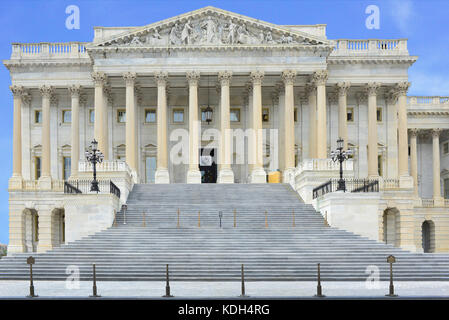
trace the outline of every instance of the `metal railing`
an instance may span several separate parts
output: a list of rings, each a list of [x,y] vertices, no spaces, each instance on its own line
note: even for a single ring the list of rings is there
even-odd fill
[[[360,192],[379,192],[379,181],[371,179],[344,179],[346,188],[344,191],[347,192],[357,193]],[[324,183],[313,189],[313,200],[328,193],[331,193],[337,191],[339,179],[332,179]]]
[[[69,194],[86,194],[91,193],[90,189],[91,187],[92,179],[82,179],[78,180],[66,181],[64,184],[64,193]],[[110,180],[97,180],[99,189],[100,189],[100,193],[108,193],[113,194],[120,198],[121,192],[119,188]]]

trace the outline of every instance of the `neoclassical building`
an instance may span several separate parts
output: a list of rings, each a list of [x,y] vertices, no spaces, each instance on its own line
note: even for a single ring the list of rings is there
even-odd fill
[[[92,42],[13,44],[11,58],[3,61],[11,75],[14,117],[13,146],[13,172],[9,182],[10,202],[10,252],[45,251],[68,239],[77,222],[64,221],[76,205],[64,192],[64,183],[91,177],[91,165],[85,161],[84,152],[95,137],[105,160],[99,167],[99,176],[113,180],[122,190],[119,201],[109,194],[103,195],[110,212],[117,211],[135,183],[265,183],[270,172],[281,171],[282,182],[291,184],[303,199],[327,217],[330,224],[411,250],[421,250],[423,222],[431,225],[432,239],[430,251],[448,251],[449,175],[449,97],[408,97],[408,69],[418,60],[408,52],[406,39],[382,40],[327,39],[325,25],[276,25],[216,8],[207,7],[141,27],[95,27]],[[344,139],[344,148],[353,150],[353,157],[343,164],[346,178],[379,180],[379,192],[341,195],[333,192],[314,199],[312,189],[338,175],[338,165],[330,160],[330,152],[337,148],[337,138]],[[344,212],[369,212],[369,217],[352,218],[343,214],[340,201],[345,201]],[[187,148],[177,149],[182,132],[188,132]],[[32,228],[39,228],[39,244],[32,239]],[[101,201],[86,193],[87,202]],[[110,220],[95,229],[110,227]],[[186,161],[173,161],[179,156]]]

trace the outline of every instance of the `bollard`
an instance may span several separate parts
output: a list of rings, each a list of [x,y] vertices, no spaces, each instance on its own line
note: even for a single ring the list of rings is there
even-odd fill
[[[174,296],[170,294],[170,290],[169,277],[169,266],[167,263],[166,268],[166,292],[164,296],[161,297],[164,297],[169,298]]]
[[[245,293],[245,285],[244,268],[244,264],[242,264],[241,267],[241,293],[240,297],[248,297]]]
[[[268,223],[267,212],[265,209],[265,228],[268,228]]]
[[[177,228],[181,227],[180,226],[180,211],[178,207],[177,212]]]
[[[124,216],[124,220],[123,224],[127,225],[125,224],[127,224],[126,220],[126,216],[127,206],[125,203],[123,206],[122,204],[122,208],[121,206]]]
[[[292,217],[293,221],[292,222],[292,226],[295,227],[295,217],[294,208],[292,211]]]
[[[222,219],[223,215],[222,211],[219,211],[219,227],[222,228]]]
[[[234,229],[236,226],[236,209],[234,209]]]
[[[321,280],[320,273],[320,263],[318,263],[317,266],[317,292],[315,296],[316,297],[324,297],[326,296],[322,294]]]
[[[27,258],[27,264],[29,264],[30,268],[30,293],[27,297],[31,298],[36,297],[38,297],[39,296],[35,294],[33,280],[32,266],[35,262],[35,259],[31,256]]]
[[[200,215],[200,211],[198,211],[198,225],[199,229],[201,226]]]
[[[94,262],[93,267],[93,281],[92,294],[93,295],[89,296],[94,298],[97,297],[101,297],[101,296],[97,294],[96,277],[96,266]]]
[[[393,274],[393,263],[397,262],[396,261],[395,257],[392,255],[391,255],[387,257],[387,263],[391,264],[390,265],[390,277],[389,292],[390,293],[385,296],[394,297],[396,297],[399,296],[394,293]]]
[[[145,214],[145,212],[143,212],[143,219],[142,226],[145,227],[146,227]]]

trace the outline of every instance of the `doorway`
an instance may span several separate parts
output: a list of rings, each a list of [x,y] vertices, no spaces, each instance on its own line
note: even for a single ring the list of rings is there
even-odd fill
[[[423,222],[422,227],[422,246],[424,253],[434,252],[435,244],[435,237],[434,239],[435,233],[435,229],[433,221],[427,220]]]
[[[199,170],[201,173],[201,183],[216,183],[217,177],[217,167],[216,154],[216,150],[212,148],[200,148],[199,166]]]

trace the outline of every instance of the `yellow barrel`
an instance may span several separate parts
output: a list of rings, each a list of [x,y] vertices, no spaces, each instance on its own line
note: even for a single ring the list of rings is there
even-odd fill
[[[268,173],[268,182],[271,183],[280,183],[281,181],[281,173],[278,171],[275,171]]]

